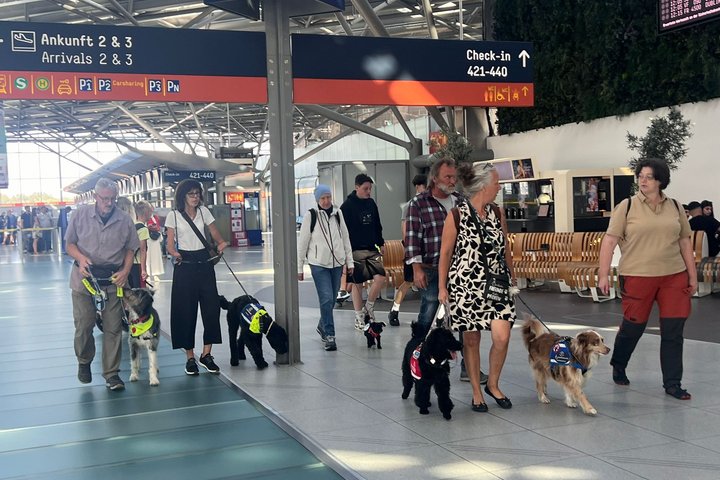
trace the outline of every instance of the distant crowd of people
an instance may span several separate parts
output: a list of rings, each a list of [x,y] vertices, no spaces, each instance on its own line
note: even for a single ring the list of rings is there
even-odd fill
[[[694,231],[704,231],[708,242],[708,255],[715,258],[720,252],[720,222],[714,217],[713,204],[710,200],[704,200],[701,202],[693,201],[683,206],[686,215],[689,220],[690,228]]]

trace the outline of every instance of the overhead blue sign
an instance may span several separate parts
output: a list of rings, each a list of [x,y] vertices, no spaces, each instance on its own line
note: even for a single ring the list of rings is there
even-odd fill
[[[166,170],[163,174],[164,181],[169,183],[174,182],[178,182],[187,179],[193,179],[202,182],[211,182],[216,180],[216,172],[207,170],[189,170],[185,171],[171,170]]]
[[[293,61],[294,103],[313,104],[437,105],[497,106],[532,106],[534,102],[532,43],[360,37],[294,34],[291,39]]]
[[[265,49],[265,37],[263,32],[244,32],[232,31],[133,27],[15,22],[0,22],[0,70],[84,72],[111,73],[141,73],[214,76],[266,76]]]

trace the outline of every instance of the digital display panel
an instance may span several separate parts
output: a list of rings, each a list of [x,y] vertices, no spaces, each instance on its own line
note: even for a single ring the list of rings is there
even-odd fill
[[[716,18],[720,15],[720,0],[659,0],[658,7],[658,28],[661,33],[680,28],[687,27]]]

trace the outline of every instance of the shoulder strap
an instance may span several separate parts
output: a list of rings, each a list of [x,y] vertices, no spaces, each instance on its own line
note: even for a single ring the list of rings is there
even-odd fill
[[[311,216],[310,233],[313,233],[315,227],[317,222],[317,217],[318,213],[316,209],[312,208],[310,209],[309,209]]]
[[[672,199],[679,213],[682,213],[684,212],[681,212],[680,207],[677,201],[674,198]]]
[[[459,231],[460,218],[459,213],[458,207],[453,207],[451,210],[452,215],[454,220],[455,228],[456,226],[456,231]]]
[[[631,205],[632,200],[632,196],[631,196],[627,198],[628,203],[625,216],[627,218]]]
[[[141,229],[146,226],[142,223],[138,222],[139,223],[135,223],[136,232],[137,231]]]
[[[206,249],[210,252],[212,248],[207,240],[187,214],[185,211],[180,212],[183,217],[188,223],[194,232],[200,240]]]
[[[309,209],[311,216],[310,233],[313,233],[314,229],[316,225],[318,216],[318,211],[313,208]],[[341,225],[340,222],[340,218],[339,214],[340,210],[338,208],[338,214],[336,215],[335,216],[338,227],[342,235]]]

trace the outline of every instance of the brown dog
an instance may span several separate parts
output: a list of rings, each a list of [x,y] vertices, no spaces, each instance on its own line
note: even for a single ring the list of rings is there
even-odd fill
[[[529,354],[529,362],[535,378],[538,398],[542,403],[551,403],[546,394],[547,390],[547,380],[550,376],[563,387],[565,394],[565,404],[571,408],[576,408],[579,403],[584,413],[590,415],[596,415],[597,411],[589,402],[582,389],[590,373],[591,368],[597,363],[599,355],[607,355],[611,351],[604,343],[603,337],[595,331],[591,330],[579,333],[576,337],[562,337],[548,332],[545,328],[537,319],[529,318],[522,328],[523,339]],[[551,354],[553,359],[551,365]]]

